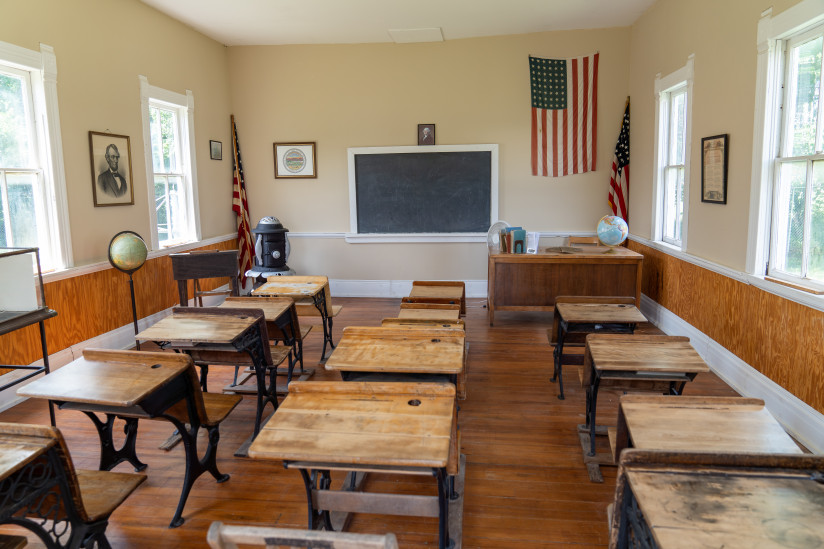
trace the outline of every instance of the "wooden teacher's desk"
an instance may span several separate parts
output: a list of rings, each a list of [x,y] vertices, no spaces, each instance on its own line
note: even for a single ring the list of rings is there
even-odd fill
[[[801,450],[764,406],[764,400],[738,397],[683,397],[640,395],[623,395],[620,400],[614,452],[617,459],[625,448],[637,448],[651,450],[705,452],[712,453],[767,453],[802,454]]]
[[[630,547],[653,547],[663,549],[692,549],[699,546],[732,549],[772,549],[821,547],[824,543],[824,523],[821,519],[824,508],[824,458],[819,456],[795,455],[675,453],[629,449],[622,454],[616,486],[615,509],[612,519],[609,548],[614,549]]]
[[[642,255],[622,247],[584,246],[571,253],[554,252],[543,249],[539,254],[489,254],[488,259],[488,314],[490,325],[494,323],[495,311],[552,311],[558,295],[617,296],[635,296],[636,306],[640,307],[642,264]]]
[[[315,529],[321,519],[326,529],[342,529],[345,522],[334,524],[338,518],[329,514],[334,511],[439,517],[439,547],[448,548],[451,537],[456,546],[460,547],[460,523],[450,525],[450,508],[459,519],[463,492],[460,478],[454,492],[448,478],[459,473],[459,461],[454,388],[448,384],[412,383],[318,382],[293,382],[288,395],[272,418],[268,421],[249,449],[249,457],[284,461],[286,468],[299,470],[305,484],[310,529]],[[436,478],[438,496],[362,492],[357,484],[363,480],[359,473],[375,472],[404,475],[422,475]],[[342,490],[332,490],[330,471],[349,471],[349,477],[344,481]]]
[[[216,463],[217,441],[219,437],[213,436],[211,427],[204,425],[202,398],[191,358],[185,355],[168,353],[98,350],[86,349],[83,357],[19,389],[17,393],[22,396],[46,399],[57,404],[60,409],[82,410],[92,420],[98,432],[101,445],[100,470],[109,470],[126,460],[138,470],[146,469],[146,465],[138,460],[135,447],[139,419],[163,418],[171,422],[178,430],[184,441],[186,468],[183,486],[178,505],[170,526],[175,527],[183,523],[182,512],[191,487],[200,474],[209,471],[219,483],[229,479],[218,471]],[[121,448],[116,450],[113,438],[114,421],[117,416],[126,420],[126,437]],[[197,437],[201,424],[210,430],[208,448],[201,460],[197,453]],[[220,400],[230,400],[227,414],[240,399],[216,394]],[[97,413],[106,415],[106,422],[97,417]]]

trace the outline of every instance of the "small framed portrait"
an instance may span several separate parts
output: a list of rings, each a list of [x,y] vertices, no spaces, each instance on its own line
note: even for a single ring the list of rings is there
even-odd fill
[[[273,143],[274,152],[275,178],[317,178],[316,149],[316,142],[295,142],[291,143]]]
[[[222,142],[213,140],[210,140],[210,158],[214,160],[222,160]]]
[[[728,154],[728,134],[724,134],[702,138],[701,186],[702,192],[701,198],[702,202],[722,204],[727,204],[727,176]]]
[[[134,195],[129,136],[90,131],[89,135],[93,198],[95,207],[134,205]]]
[[[418,124],[417,134],[418,140],[418,145],[435,145],[435,124]]]

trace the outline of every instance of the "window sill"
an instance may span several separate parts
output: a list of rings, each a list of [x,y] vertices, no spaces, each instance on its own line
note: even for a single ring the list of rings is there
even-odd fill
[[[817,288],[791,282],[783,280],[769,276],[765,276],[764,279],[766,281],[771,282],[785,286],[800,291],[815,295],[824,295],[824,289]]]

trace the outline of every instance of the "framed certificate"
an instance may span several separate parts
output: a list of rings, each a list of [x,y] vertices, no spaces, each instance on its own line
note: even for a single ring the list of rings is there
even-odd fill
[[[728,134],[723,134],[702,138],[702,151],[701,174],[702,202],[722,204],[727,204],[727,175],[728,153]]]

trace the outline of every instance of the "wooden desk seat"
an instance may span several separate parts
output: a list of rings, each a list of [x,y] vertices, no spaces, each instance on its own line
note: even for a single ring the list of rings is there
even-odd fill
[[[412,303],[460,304],[460,315],[466,315],[465,285],[464,281],[412,281],[412,288],[408,297],[403,298],[403,302]]]
[[[458,321],[460,316],[460,305],[456,304],[413,303],[409,303],[401,302],[398,318],[410,319],[411,318],[435,320]]]
[[[215,520],[211,525],[207,535],[207,541],[212,549],[235,549],[240,544],[270,548],[280,547],[307,548],[323,547],[330,549],[398,549],[398,544],[395,535],[391,533],[383,535],[358,534],[343,532],[292,529],[271,527],[260,527],[241,525],[227,525]]]
[[[463,319],[459,319],[451,321],[440,321],[435,319],[417,318],[384,318],[381,322],[381,326],[407,327],[414,328],[457,328],[465,331],[465,323]]]
[[[16,514],[22,510],[25,517],[38,517],[30,522],[39,524],[42,519],[55,520],[55,529],[62,530],[60,522],[67,521],[71,530],[68,539],[64,538],[60,542],[73,547],[109,547],[105,534],[109,517],[147,477],[143,475],[105,471],[76,470],[62,434],[57,428],[37,425],[0,423],[0,438],[13,446],[0,454],[0,467],[3,481],[8,479],[16,485],[13,498],[9,498],[2,503],[10,505],[28,504],[17,509],[3,508],[2,513]],[[10,547],[23,547],[12,536]],[[29,460],[22,463],[22,456],[29,456]]]

